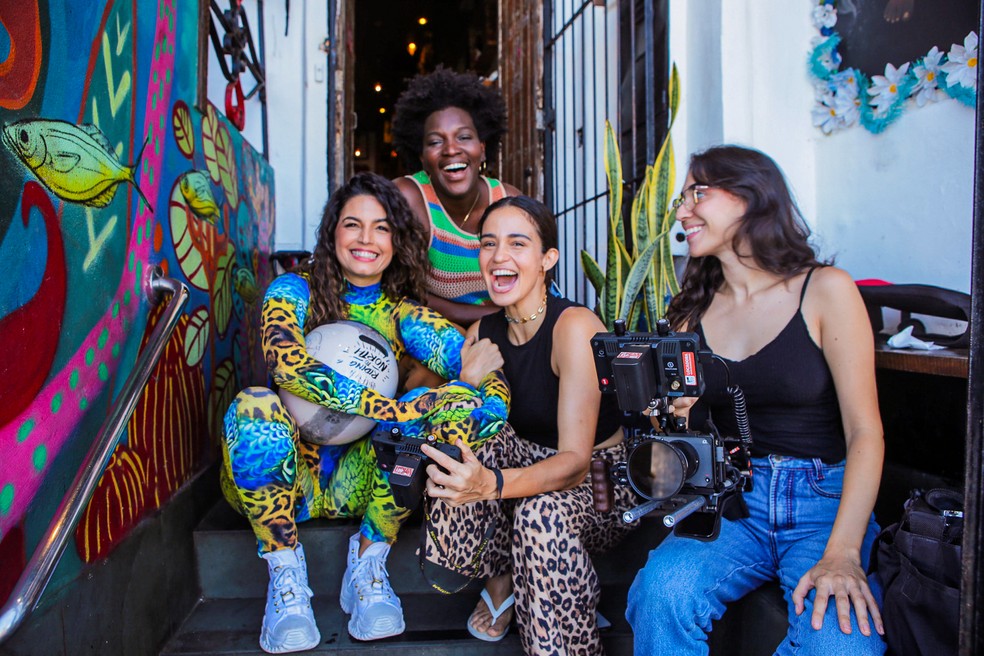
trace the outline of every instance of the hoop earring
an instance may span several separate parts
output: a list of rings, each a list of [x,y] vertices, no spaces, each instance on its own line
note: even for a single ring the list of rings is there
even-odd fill
[[[479,170],[480,174],[484,175],[486,173],[487,169],[487,161],[483,159],[480,165]]]

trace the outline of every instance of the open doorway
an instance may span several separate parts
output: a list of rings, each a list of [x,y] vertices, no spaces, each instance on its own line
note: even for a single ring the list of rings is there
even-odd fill
[[[498,0],[422,0],[399,2],[388,0],[360,0],[355,6],[354,88],[350,88],[353,95],[356,120],[351,154],[354,171],[370,170],[389,178],[413,172],[406,171],[392,147],[390,132],[393,108],[408,80],[419,73],[429,73],[439,65],[459,71],[471,71],[483,77],[496,79],[498,67]]]

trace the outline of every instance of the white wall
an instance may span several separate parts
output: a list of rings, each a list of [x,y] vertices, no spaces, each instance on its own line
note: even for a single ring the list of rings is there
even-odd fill
[[[328,100],[328,56],[320,47],[328,35],[327,1],[291,2],[286,36],[284,3],[265,2],[265,61],[267,73],[267,97],[269,160],[275,172],[276,226],[275,247],[280,250],[313,250],[321,211],[327,198]]]
[[[973,169],[974,111],[950,99],[924,108],[909,107],[901,119],[876,136],[857,126],[826,136],[812,126],[813,87],[806,65],[815,32],[809,14],[814,3],[783,0],[670,0],[670,52],[682,75],[681,113],[674,131],[678,167],[684,169],[689,153],[719,142],[732,142],[759,148],[773,157],[784,170],[823,255],[837,255],[837,263],[857,278],[880,278],[897,283],[916,282],[969,291]]]

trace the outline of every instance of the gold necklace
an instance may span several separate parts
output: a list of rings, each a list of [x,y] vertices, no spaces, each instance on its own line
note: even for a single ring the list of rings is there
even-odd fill
[[[505,314],[506,322],[514,324],[523,324],[535,320],[543,314],[546,308],[547,300],[546,292],[545,294],[542,303],[536,311],[527,317],[516,318],[510,317],[507,312]]]
[[[475,208],[481,196],[481,190],[479,189],[476,194],[475,199],[471,207],[466,214],[460,225],[460,228],[463,229],[468,221],[472,212]]]

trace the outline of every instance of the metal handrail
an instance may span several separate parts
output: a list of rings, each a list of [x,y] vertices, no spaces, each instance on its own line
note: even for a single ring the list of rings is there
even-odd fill
[[[11,636],[30,612],[34,610],[60,559],[117,445],[121,434],[137,404],[138,399],[165,347],[189,298],[189,290],[183,283],[165,277],[159,267],[151,271],[147,292],[153,301],[162,292],[172,292],[172,298],[149,338],[147,346],[140,354],[116,401],[93,442],[76,476],[6,603],[0,611],[0,644]]]

